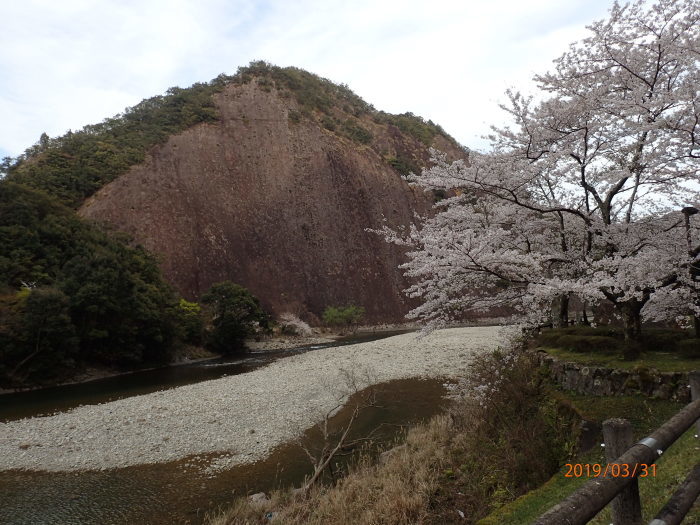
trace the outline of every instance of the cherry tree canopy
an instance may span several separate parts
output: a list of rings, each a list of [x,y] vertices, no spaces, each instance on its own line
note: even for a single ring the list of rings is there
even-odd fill
[[[535,99],[510,90],[503,108],[512,116],[512,126],[493,130],[491,153],[472,153],[468,162],[451,162],[435,151],[432,167],[408,179],[428,190],[446,190],[453,196],[439,203],[436,215],[404,234],[383,230],[387,240],[412,246],[405,270],[416,282],[407,292],[424,300],[410,315],[436,327],[470,310],[484,310],[505,303],[518,307],[532,319],[550,315],[552,299],[558,298],[564,318],[568,299],[572,294],[587,302],[610,301],[625,321],[627,337],[639,336],[641,310],[647,308],[649,317],[664,318],[697,304],[697,291],[691,274],[693,259],[698,256],[692,222],[685,223],[681,209],[698,203],[700,159],[700,5],[697,0],[661,0],[655,3],[614,4],[607,19],[591,24],[589,37],[575,44],[555,62],[553,71],[535,77],[539,90]]]

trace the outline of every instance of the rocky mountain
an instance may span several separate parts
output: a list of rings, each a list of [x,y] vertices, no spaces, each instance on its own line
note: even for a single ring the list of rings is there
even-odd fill
[[[90,196],[77,211],[84,217],[106,223],[132,235],[134,239],[159,256],[165,277],[186,297],[194,300],[213,283],[228,279],[247,287],[275,314],[291,311],[314,321],[328,305],[364,305],[369,322],[400,321],[411,306],[401,292],[408,284],[397,267],[403,260],[403,253],[365,229],[380,227],[385,219],[390,226],[410,225],[415,213],[426,214],[437,196],[409,187],[400,174],[427,165],[430,145],[455,157],[465,156],[464,150],[437,126],[412,115],[387,115],[364,103],[347,89],[295,68],[277,68],[260,62],[242,70],[213,95],[216,119],[194,125],[151,148],[143,160]]]

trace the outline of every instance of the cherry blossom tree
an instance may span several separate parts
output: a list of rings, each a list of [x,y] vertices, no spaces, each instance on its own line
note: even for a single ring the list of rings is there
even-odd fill
[[[444,190],[455,196],[441,202],[436,214],[408,232],[382,231],[388,240],[412,247],[405,270],[416,281],[407,294],[424,300],[410,315],[436,327],[469,310],[489,309],[504,303],[516,306],[532,319],[548,317],[552,299],[559,299],[561,321],[566,319],[569,296],[592,303],[608,300],[623,319],[626,339],[634,339],[640,336],[642,310],[646,307],[650,318],[668,317],[661,296],[693,295],[689,270],[700,249],[685,246],[682,207],[698,203],[697,181],[700,168],[700,4],[695,0],[660,0],[655,3],[614,4],[607,19],[589,25],[590,36],[575,44],[554,63],[553,71],[534,77],[539,89],[536,99],[511,90],[502,108],[510,114],[512,125],[493,129],[490,153],[471,153],[469,161],[449,162],[435,151],[432,167],[408,179],[427,190]]]
[[[663,321],[674,320],[681,326],[693,325],[696,338],[700,338],[700,260],[698,256],[700,252],[700,246],[696,245],[700,230],[698,223],[691,223],[690,217],[700,212],[696,207],[687,207],[680,210],[684,217],[684,229],[685,239],[681,238],[679,230],[674,228],[674,235],[669,235],[664,238],[666,247],[658,256],[667,257],[666,264],[677,269],[665,278],[669,285],[657,289],[643,309],[642,316],[647,319],[654,321]]]

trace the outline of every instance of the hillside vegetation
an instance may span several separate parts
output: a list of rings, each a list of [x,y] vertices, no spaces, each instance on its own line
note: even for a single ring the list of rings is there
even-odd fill
[[[5,166],[8,179],[46,192],[75,208],[101,187],[128,170],[132,166],[143,161],[148,150],[155,145],[163,142],[171,135],[184,130],[198,123],[217,120],[212,96],[224,86],[222,81],[216,80],[209,83],[198,83],[186,89],[172,88],[163,95],[147,99],[117,115],[98,124],[85,126],[82,130],[67,133],[61,137],[51,138],[43,134],[39,141],[14,160],[7,160]]]
[[[301,69],[292,67],[282,68],[260,61],[241,68],[232,76],[223,74],[206,83],[197,83],[188,88],[171,87],[165,94],[149,98],[115,116],[55,138],[42,134],[39,141],[15,159],[5,158],[0,173],[5,172],[7,179],[45,192],[59,199],[66,205],[77,208],[86,198],[133,166],[142,162],[150,148],[164,142],[169,137],[200,123],[217,121],[218,117],[213,97],[229,84],[245,84],[255,80],[262,90],[278,89],[283,97],[293,97],[301,109],[298,114],[292,113],[290,118],[314,118],[325,127],[360,143],[371,142],[372,136],[355,117],[369,114],[376,123],[396,126],[403,132],[418,139],[429,147],[437,134],[448,136],[440,127],[410,113],[393,115],[378,111],[355,94],[346,85],[337,84]]]
[[[175,335],[175,295],[162,279],[155,259],[139,246],[130,246],[125,238],[109,234],[78,218],[72,210],[46,194],[13,182],[6,181],[0,184],[0,374],[0,387],[6,387],[51,382],[70,376],[81,362],[95,362],[118,366],[131,366],[143,363],[162,363],[169,360]]]

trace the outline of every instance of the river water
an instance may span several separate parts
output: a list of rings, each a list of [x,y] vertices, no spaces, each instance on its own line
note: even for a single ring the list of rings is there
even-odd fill
[[[181,386],[206,380],[245,373],[270,363],[280,358],[321,348],[342,346],[372,341],[408,332],[409,330],[401,331],[371,332],[353,334],[329,343],[304,346],[293,349],[249,353],[241,357],[217,358],[185,364],[158,368],[114,376],[82,383],[0,395],[0,422],[29,417],[48,415],[58,411],[63,411],[82,405],[103,403],[123,398]]]
[[[106,525],[203,523],[206,514],[231,504],[236,496],[292,485],[298,486],[312,470],[307,456],[297,444],[285,444],[275,449],[267,459],[248,465],[243,465],[215,475],[208,475],[200,467],[216,456],[196,456],[169,463],[136,466],[97,472],[54,473],[14,471],[0,472],[0,524],[25,525],[67,525],[102,524]],[[85,404],[102,402],[252,370],[290,353],[286,351],[252,355],[235,361],[213,360],[120,376],[77,385],[0,396],[0,418],[6,420],[47,414]],[[440,381],[409,379],[389,382],[378,386],[377,406],[363,411],[353,427],[355,437],[365,436],[379,427],[374,439],[375,447],[387,446],[408,426],[442,411],[445,407],[444,388]],[[294,352],[311,351],[315,348],[368,341],[397,334],[393,333],[363,334],[330,344],[299,349]],[[311,428],[304,437],[307,446],[319,445],[321,440],[317,431]],[[339,426],[349,417],[349,409],[336,414],[332,423]]]

